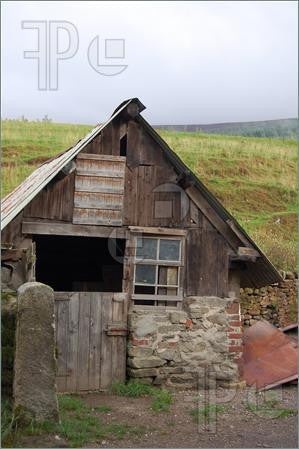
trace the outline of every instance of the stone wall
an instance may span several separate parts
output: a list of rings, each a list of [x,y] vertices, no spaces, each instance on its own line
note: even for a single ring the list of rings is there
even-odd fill
[[[214,297],[189,297],[184,300],[183,310],[171,311],[155,309],[148,309],[135,307],[129,314],[129,326],[130,336],[128,346],[127,372],[129,377],[158,385],[162,384],[171,387],[194,388],[203,383],[203,368],[208,367],[214,371],[217,380],[224,385],[239,380],[239,364],[242,351],[242,333],[239,303],[232,300]]]
[[[267,287],[263,287],[259,289],[252,289],[250,288],[240,289],[241,311],[244,325],[252,325],[257,321],[263,319],[270,322],[278,327],[283,327],[298,321],[297,302],[297,282],[296,275],[292,273],[284,273],[285,280],[279,284],[275,284]]]

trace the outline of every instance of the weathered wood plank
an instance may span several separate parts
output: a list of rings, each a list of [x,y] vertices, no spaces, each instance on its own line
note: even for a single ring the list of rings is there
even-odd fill
[[[185,236],[187,233],[187,231],[183,229],[166,228],[158,227],[152,227],[132,226],[128,226],[129,230],[133,233],[140,233],[155,234],[159,234],[171,236],[172,235]]]
[[[124,161],[105,160],[83,159],[78,159],[76,163],[77,175],[81,173],[90,176],[95,175],[100,175],[108,177],[124,177],[125,163]]]
[[[102,321],[101,325],[102,329],[101,356],[101,363],[100,384],[100,388],[105,390],[111,385],[112,373],[112,345],[111,338],[106,334],[105,330],[108,324],[108,323],[112,321],[112,308],[111,293],[102,293]]]
[[[99,154],[92,154],[84,153],[80,153],[77,155],[77,159],[91,159],[103,161],[123,162],[124,164],[126,161],[126,157],[113,155]]]
[[[193,229],[189,229],[187,236],[186,243],[187,250],[186,253],[187,254],[186,259],[185,284],[185,288],[187,296],[195,296],[199,294],[200,287],[201,259],[201,228],[195,228]]]
[[[101,307],[102,303],[101,298],[101,294],[97,292],[89,293],[90,297],[90,327],[89,350],[89,358],[88,387],[89,390],[96,390],[100,388],[100,381],[101,347]]]
[[[115,210],[122,210],[123,204],[123,195],[119,194],[96,193],[84,192],[75,192],[74,205],[75,207],[84,208],[106,209]]]
[[[90,293],[84,292],[80,292],[79,319],[78,359],[77,382],[77,387],[78,391],[88,390],[89,386],[89,377],[88,373],[89,369],[89,339],[90,317]]]
[[[125,380],[125,377],[123,377],[123,357],[124,359],[123,346],[121,340],[126,340],[125,336],[112,336],[111,339],[112,357],[111,361],[112,365],[112,382],[120,382]],[[124,311],[123,302],[112,301],[112,319],[114,323],[122,323],[123,319]]]
[[[28,222],[24,221],[22,225],[22,230],[23,234],[30,234],[53,235],[62,235],[94,237],[99,237],[106,238],[110,237],[112,233],[115,238],[126,238],[128,232],[127,228],[123,228],[115,227],[117,228],[103,226],[99,227],[85,225],[65,223],[41,222]]]
[[[83,176],[77,175],[75,185],[75,191],[95,192],[104,193],[124,193],[124,179],[120,177],[116,178],[97,176]]]
[[[77,390],[78,357],[79,337],[79,293],[72,293],[69,304],[69,313],[68,336],[68,355],[67,366],[68,376],[66,379],[66,392],[76,392]]]
[[[69,310],[69,301],[56,301],[57,319],[57,379],[56,383],[58,392],[66,392],[66,378],[68,374],[67,370],[67,366],[68,344],[68,332]]]
[[[54,219],[64,221],[71,221],[72,219],[75,173],[73,173],[61,179],[54,180],[39,193],[24,209],[24,217],[29,218],[43,218]]]
[[[187,194],[197,206],[209,221],[227,241],[234,250],[240,246],[240,240],[230,228],[228,224],[222,220],[214,209],[210,205],[207,201],[193,185],[185,190]]]
[[[113,210],[87,209],[78,208],[74,208],[73,221],[74,224],[82,224],[99,225],[103,225],[122,226],[122,211]]]

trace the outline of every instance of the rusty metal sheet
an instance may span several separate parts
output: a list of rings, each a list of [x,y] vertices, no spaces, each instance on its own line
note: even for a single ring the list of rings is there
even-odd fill
[[[291,338],[269,323],[262,320],[252,326],[244,331],[243,373],[244,379],[248,385],[256,385],[257,389],[268,389],[298,378],[297,351],[297,343]]]

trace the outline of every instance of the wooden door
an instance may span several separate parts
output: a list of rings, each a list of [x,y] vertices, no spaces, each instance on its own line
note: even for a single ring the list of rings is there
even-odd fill
[[[126,294],[122,293],[78,292],[55,292],[56,349],[57,353],[57,392],[74,392],[98,390],[104,390],[110,387],[113,382],[126,380],[126,351],[127,317]]]

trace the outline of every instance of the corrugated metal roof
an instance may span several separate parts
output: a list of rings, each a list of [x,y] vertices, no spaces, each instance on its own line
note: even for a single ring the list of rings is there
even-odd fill
[[[8,223],[47,185],[59,172],[62,168],[76,156],[93,138],[99,134],[101,130],[117,116],[133,99],[129,99],[121,105],[105,123],[97,126],[73,147],[59,155],[47,161],[39,167],[17,187],[2,200],[1,205],[1,230],[3,230]]]

